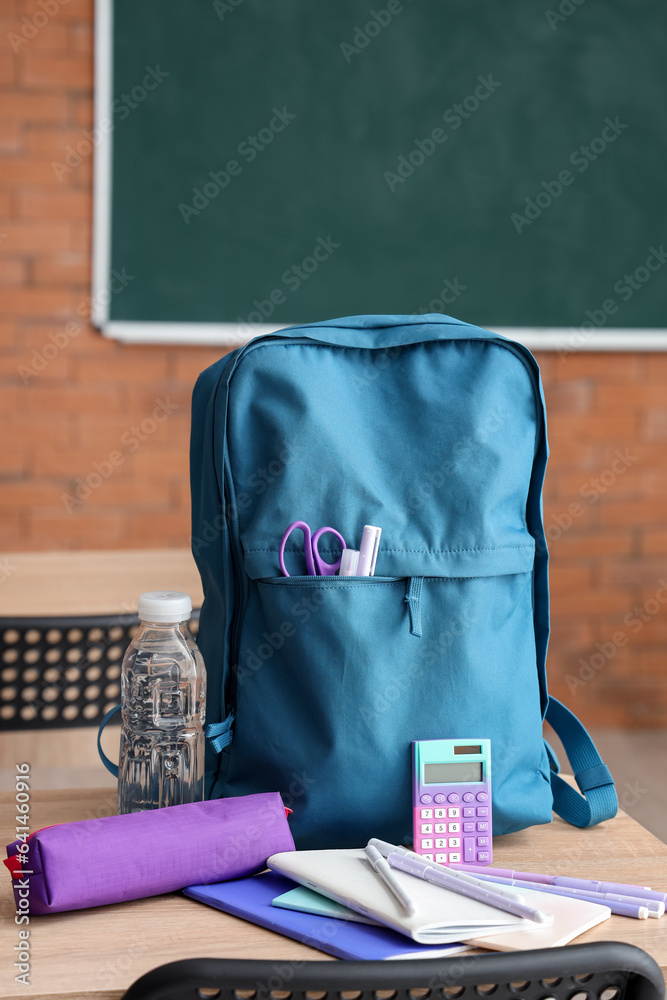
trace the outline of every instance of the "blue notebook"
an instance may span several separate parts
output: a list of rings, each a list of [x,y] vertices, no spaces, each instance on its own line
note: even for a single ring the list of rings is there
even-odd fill
[[[273,899],[297,887],[295,882],[273,872],[265,872],[258,875],[214,884],[189,886],[184,891],[186,896],[302,942],[314,948],[343,959],[381,960],[440,957],[467,950],[467,946],[462,944],[434,945],[421,945],[390,929],[285,909],[273,906]]]

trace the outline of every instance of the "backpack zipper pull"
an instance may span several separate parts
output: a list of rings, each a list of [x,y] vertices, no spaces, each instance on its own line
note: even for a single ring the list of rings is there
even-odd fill
[[[408,606],[410,621],[410,633],[415,636],[422,637],[421,604],[421,598],[423,582],[423,577],[409,577],[404,599]]]

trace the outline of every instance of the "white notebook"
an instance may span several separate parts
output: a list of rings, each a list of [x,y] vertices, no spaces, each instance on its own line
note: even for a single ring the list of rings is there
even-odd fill
[[[554,919],[552,924],[540,924],[530,921],[517,930],[504,928],[500,934],[478,939],[470,938],[465,943],[470,946],[502,951],[525,950],[563,946],[609,917],[611,913],[609,906],[582,898],[577,899],[525,889],[517,890],[515,894],[524,896],[527,903],[537,909],[552,913]],[[311,889],[300,886],[274,899],[272,905],[349,921],[378,925],[377,921],[356,912]]]
[[[499,951],[528,950],[562,946],[611,916],[611,911],[608,906],[583,897],[574,898],[522,888],[515,891],[522,896],[527,904],[535,908],[552,913],[554,918],[553,923],[548,925],[526,920],[520,929],[480,939],[473,937],[467,939],[466,944]]]
[[[267,860],[268,867],[411,938],[421,944],[442,944],[519,930],[527,925],[528,921],[397,870],[395,874],[415,901],[416,913],[410,917],[371,865],[362,850],[315,851],[286,852],[273,855]]]

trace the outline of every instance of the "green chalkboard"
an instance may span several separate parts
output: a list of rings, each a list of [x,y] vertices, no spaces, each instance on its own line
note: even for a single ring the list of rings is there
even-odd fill
[[[375,5],[345,0],[114,0],[111,267],[135,277],[111,302],[111,320],[289,323],[356,313],[407,313],[436,309],[488,326],[579,327],[591,312],[609,327],[665,327],[665,274],[660,246],[667,240],[664,187],[667,158],[667,7],[656,0],[555,0],[465,0],[378,0]]]

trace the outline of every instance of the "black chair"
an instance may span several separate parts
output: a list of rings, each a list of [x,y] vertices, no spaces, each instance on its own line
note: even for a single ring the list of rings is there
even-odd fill
[[[521,952],[463,954],[442,959],[390,961],[343,961],[235,960],[204,958],[178,961],[160,966],[141,977],[127,991],[121,1000],[202,1000],[206,998],[225,1000],[428,1000],[474,1000],[493,996],[494,1000],[664,1000],[665,986],[659,966],[641,949],[624,943],[600,942]]]
[[[100,616],[0,618],[0,730],[49,729],[90,725],[97,726],[106,712],[120,701],[120,666],[125,649],[139,626],[139,619],[133,614]],[[190,623],[193,633],[197,632],[199,613],[196,609]]]

